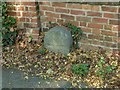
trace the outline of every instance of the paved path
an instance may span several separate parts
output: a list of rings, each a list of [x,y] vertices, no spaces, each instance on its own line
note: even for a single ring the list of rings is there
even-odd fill
[[[46,80],[40,77],[37,77],[33,76],[35,77],[29,76],[29,77],[28,79],[24,79],[24,75],[21,71],[14,69],[3,69],[2,72],[2,87],[5,88],[72,88],[72,85],[68,82],[64,80],[58,81],[47,79]]]

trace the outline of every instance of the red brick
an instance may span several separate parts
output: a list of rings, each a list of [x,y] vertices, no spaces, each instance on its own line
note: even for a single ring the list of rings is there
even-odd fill
[[[69,13],[69,9],[65,9],[59,8],[55,8],[56,13],[57,12],[64,13]]]
[[[92,29],[92,33],[98,35],[100,35],[101,31],[100,29]]]
[[[101,29],[103,28],[103,25],[100,24],[90,23],[89,22],[88,27],[92,28],[96,28]]]
[[[52,2],[52,6],[59,7],[66,7],[66,3],[58,2]]]
[[[25,22],[25,18],[17,18],[17,21],[20,22]]]
[[[27,22],[30,22],[30,18],[25,18],[26,23]]]
[[[91,5],[91,10],[98,11],[102,10],[101,9],[101,6],[97,5],[99,6],[95,5]]]
[[[46,2],[39,2],[40,7],[42,5],[50,5],[50,2],[44,1]]]
[[[14,2],[7,2],[7,4],[14,5],[16,3]]]
[[[84,11],[76,10],[71,10],[71,14],[78,15],[85,15],[85,12]]]
[[[79,26],[79,22],[75,21],[67,20],[65,20],[65,23],[72,23],[70,24],[74,25],[78,27]]]
[[[37,13],[35,12],[23,12],[23,14],[22,12],[23,16],[27,16],[27,17],[31,16],[32,17],[37,16]]]
[[[67,6],[67,8],[73,8],[78,9],[82,9],[82,5],[80,4],[68,3]]]
[[[108,21],[108,19],[100,18],[94,18],[93,17],[92,22],[95,22],[98,23],[96,22],[101,23],[107,23]]]
[[[24,11],[24,6],[21,6],[17,7],[17,10],[20,11]]]
[[[74,16],[69,15],[61,14],[61,18],[70,20],[74,20]]]
[[[112,30],[113,25],[109,25],[105,24],[104,27],[105,30]]]
[[[15,5],[21,5],[21,2],[16,0],[15,3]]]
[[[46,16],[57,18],[59,18],[59,14],[58,14],[51,12],[46,12]]]
[[[23,5],[35,6],[35,2],[21,2],[22,6]]]
[[[61,25],[65,24],[64,23],[64,20],[62,19],[57,19],[57,22]]]
[[[82,9],[88,10],[99,11],[100,11],[100,6],[92,5],[88,5],[82,4]]]
[[[14,10],[12,11],[16,10],[16,7],[9,5],[8,6],[7,10],[10,11],[11,11]]]
[[[20,2],[7,2],[7,4],[14,5],[20,5],[22,3]]]
[[[81,21],[79,26],[86,26],[87,23],[82,21]]]
[[[28,10],[32,11],[36,11],[36,7],[32,7],[34,6],[28,8],[30,9]]]
[[[38,20],[37,18],[33,18],[32,17],[31,22],[36,22],[37,24]]]
[[[80,42],[85,43],[87,43],[88,45],[89,41],[88,39],[81,39]]]
[[[40,6],[41,11],[42,10],[53,11],[54,11],[54,8],[53,7],[45,6]]]
[[[120,31],[120,26],[118,24],[117,26],[113,26],[113,31]]]
[[[117,12],[117,7],[109,6],[110,7],[102,6],[102,11],[115,12]]]
[[[103,36],[95,35],[94,38],[98,40],[103,40]]]
[[[91,5],[86,4],[88,5],[84,4],[82,4],[82,9],[92,10],[91,9]]]
[[[101,42],[94,40],[92,40],[92,44],[97,45],[101,45]]]
[[[90,34],[88,34],[88,38],[91,39],[103,40],[103,36],[96,35]]]
[[[118,42],[116,43],[120,42],[120,39],[117,37],[113,37],[113,42]]]
[[[103,35],[112,36],[116,36],[116,33],[111,31],[106,31],[102,30],[101,33]]]
[[[92,32],[90,28],[85,27],[81,27],[81,30],[84,32],[91,33]]]
[[[116,18],[117,19],[118,18],[118,14],[116,14],[104,13],[104,15],[103,16],[107,18]]]
[[[96,12],[87,12],[87,16],[97,16],[101,17],[102,15],[102,13]]]
[[[117,20],[109,20],[109,24],[115,25],[119,25],[119,21]]]
[[[101,45],[108,47],[116,48],[117,46],[118,45],[110,42],[101,42]]]
[[[56,21],[56,19],[52,17],[48,16],[46,18],[45,16],[45,21],[57,22]]]
[[[6,14],[13,16],[21,16],[20,12],[9,12]]]
[[[78,16],[77,19],[78,21],[91,22],[91,18],[90,17],[86,17]]]

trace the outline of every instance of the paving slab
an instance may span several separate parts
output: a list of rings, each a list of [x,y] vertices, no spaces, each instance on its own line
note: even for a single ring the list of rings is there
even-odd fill
[[[28,76],[28,79],[24,79],[24,75],[23,72],[16,69],[2,69],[2,88],[72,88],[74,87],[70,84],[72,83],[66,82],[68,81],[62,80],[58,81],[49,79],[50,78],[44,79],[41,77],[33,76],[35,77],[31,76]]]

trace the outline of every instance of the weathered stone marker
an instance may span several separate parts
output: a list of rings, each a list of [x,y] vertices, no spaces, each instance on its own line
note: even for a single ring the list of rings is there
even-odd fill
[[[68,31],[66,27],[61,26],[57,26],[52,28],[45,34],[44,41],[44,47],[50,51],[57,52],[59,52],[63,54],[67,54],[71,51],[70,50],[73,43],[73,40],[70,32]]]

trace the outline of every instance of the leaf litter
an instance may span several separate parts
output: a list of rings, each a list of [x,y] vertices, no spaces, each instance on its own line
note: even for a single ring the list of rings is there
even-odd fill
[[[101,49],[99,50],[94,51],[90,50],[85,50],[81,48],[77,49],[76,49],[68,54],[69,55],[65,55],[58,53],[51,52],[46,49],[43,48],[43,44],[42,46],[43,41],[44,33],[41,33],[41,36],[40,36],[38,41],[33,41],[30,43],[28,43],[22,47],[20,43],[19,50],[17,49],[15,45],[10,47],[4,47],[3,50],[3,59],[2,66],[5,68],[16,68],[24,72],[25,76],[25,79],[28,79],[28,75],[31,74],[33,77],[34,75],[43,77],[45,79],[48,77],[52,79],[59,80],[64,79],[70,82],[71,82],[74,87],[80,87],[80,82],[85,83],[89,86],[87,87],[106,88],[120,88],[120,63],[119,59],[120,57],[119,55],[111,54],[107,54],[107,52]],[[113,71],[108,74],[106,73],[103,78],[96,74],[96,71],[99,70],[98,63],[98,62],[100,59],[100,57],[104,57],[105,59],[105,64],[102,66],[105,67],[108,65],[113,65],[113,63],[115,67]],[[89,69],[88,73],[84,76],[80,76],[73,73],[71,69],[73,64],[89,64]],[[42,49],[43,49],[45,50],[41,52],[38,51]]]

